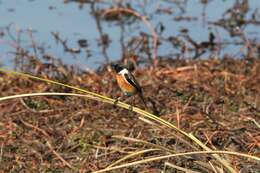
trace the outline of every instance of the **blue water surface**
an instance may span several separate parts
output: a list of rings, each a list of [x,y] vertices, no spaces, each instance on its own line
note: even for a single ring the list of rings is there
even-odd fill
[[[31,41],[28,35],[28,29],[32,29],[34,41],[45,47],[47,52],[58,58],[61,58],[66,64],[74,64],[84,69],[89,68],[95,68],[104,62],[104,56],[98,44],[99,34],[95,20],[91,14],[90,5],[86,4],[81,9],[79,3],[65,3],[61,0],[0,0],[0,30],[5,31],[5,27],[9,25],[11,29],[11,34],[16,36],[17,30],[24,30],[20,40],[23,47],[30,49],[31,45]],[[204,41],[208,39],[209,27],[213,27],[203,23],[203,6],[199,0],[187,0],[186,13],[181,13],[180,9],[172,5],[173,14],[154,15],[150,21],[155,27],[160,22],[166,27],[162,35],[166,38],[170,36],[179,36],[181,28],[189,28],[189,33],[193,39],[199,42]],[[119,59],[122,55],[121,49],[119,41],[120,37],[120,29],[117,25],[102,21],[102,26],[104,33],[108,34],[112,42],[107,51],[110,60],[114,60]],[[84,53],[79,53],[76,57],[69,53],[64,51],[60,44],[57,45],[50,32],[58,32],[62,38],[66,39],[68,46],[78,48],[78,39],[87,39],[92,56],[88,59]],[[214,0],[209,2],[205,10],[206,14],[204,19],[208,22],[220,19],[225,11],[234,5],[235,0]],[[13,41],[6,33],[0,40],[0,60],[1,64],[9,66],[12,64],[12,53],[15,49],[11,46]],[[155,13],[158,7],[170,7],[168,2],[156,0],[150,0],[148,4],[144,9],[147,14],[151,14]],[[129,28],[126,39],[136,35],[140,32],[144,32],[149,33],[149,31],[143,23],[139,22],[134,30]],[[245,28],[245,32],[249,38],[254,38],[259,40],[259,27],[250,25]],[[158,55],[162,56],[176,53],[170,44],[165,43],[159,47]],[[190,16],[195,16],[197,20],[188,22],[186,21],[177,22],[172,19],[179,15]],[[240,39],[231,37],[228,32],[221,28],[215,27],[220,34],[223,40]],[[236,54],[240,48],[236,46],[231,46],[226,48],[223,54],[227,52],[231,54]],[[141,13],[140,4],[148,1],[129,1],[134,8]],[[250,0],[250,8],[260,7],[260,0]],[[111,0],[105,3],[100,5],[100,7],[109,7]]]

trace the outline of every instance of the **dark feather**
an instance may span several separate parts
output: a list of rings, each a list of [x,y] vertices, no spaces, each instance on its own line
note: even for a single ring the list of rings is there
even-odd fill
[[[133,86],[134,86],[139,93],[142,93],[142,90],[140,86],[133,75],[130,73],[126,73],[128,74],[124,74],[125,79]]]
[[[138,93],[138,94],[142,101],[145,106],[145,108],[147,108],[147,104],[146,103],[142,92],[140,93]]]
[[[125,79],[132,85],[135,87],[138,93],[137,93],[139,97],[140,97],[146,108],[147,108],[147,107],[143,94],[141,86],[140,86],[135,78],[131,73],[126,73],[128,74],[124,74]]]

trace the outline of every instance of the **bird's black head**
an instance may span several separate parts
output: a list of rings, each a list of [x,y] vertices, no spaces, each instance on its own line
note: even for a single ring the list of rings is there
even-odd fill
[[[121,65],[117,64],[113,64],[111,65],[114,70],[118,73],[122,70],[124,69]]]

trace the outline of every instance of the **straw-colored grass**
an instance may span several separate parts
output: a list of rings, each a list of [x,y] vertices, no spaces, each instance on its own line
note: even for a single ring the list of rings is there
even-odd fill
[[[224,166],[226,170],[233,173],[236,172],[232,167],[229,162],[218,154],[230,154],[257,160],[260,161],[258,157],[245,154],[228,151],[213,151],[199,140],[195,136],[180,129],[171,123],[155,115],[148,112],[137,107],[133,107],[131,111],[135,112],[144,117],[155,122],[156,124],[165,126],[176,131],[180,134],[189,139],[199,146],[206,151],[199,151],[182,153],[170,154],[171,155],[158,156],[129,163],[117,166],[113,166],[135,155],[141,154],[143,152],[148,152],[155,149],[154,148],[163,150],[169,152],[170,150],[162,146],[157,146],[153,144],[152,149],[136,152],[124,157],[111,165],[107,168],[96,172],[104,172],[121,168],[135,165],[164,159],[172,157],[199,154],[210,154],[218,160],[220,164]],[[50,83],[70,88],[85,94],[65,93],[36,93],[8,96],[0,98],[0,102],[1,101],[9,99],[13,99],[22,97],[55,95],[73,96],[82,97],[99,101],[111,104],[115,104],[116,100],[105,96],[76,87],[51,80],[38,77],[32,75],[19,72],[15,72],[10,70],[2,69],[1,67],[0,71],[13,75],[17,75]],[[116,106],[126,109],[131,110],[130,105],[119,101]],[[148,142],[142,141],[142,143],[148,144]],[[141,142],[140,140],[134,142]],[[125,138],[124,136],[120,138]],[[174,151],[171,152],[174,153]],[[130,139],[133,140],[135,139]]]

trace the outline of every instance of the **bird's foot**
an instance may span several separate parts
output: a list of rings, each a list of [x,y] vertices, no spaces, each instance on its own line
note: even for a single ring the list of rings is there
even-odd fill
[[[121,97],[120,97],[116,99],[115,100],[113,104],[114,105],[116,106],[119,101],[120,101]]]
[[[113,104],[116,105],[117,105],[117,104],[119,100],[117,99],[116,98]]]
[[[133,111],[133,106],[131,104],[128,109],[131,111]]]

